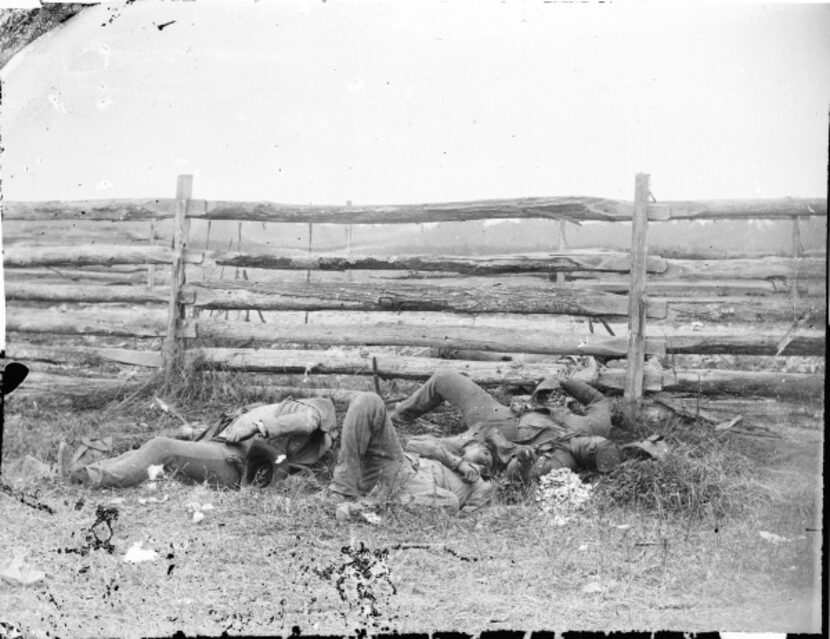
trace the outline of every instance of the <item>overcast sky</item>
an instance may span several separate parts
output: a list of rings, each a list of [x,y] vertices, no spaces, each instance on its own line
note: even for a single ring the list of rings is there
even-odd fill
[[[90,8],[16,57],[3,73],[3,196],[11,200],[173,196],[177,173],[195,173],[194,197],[324,203],[394,203],[544,195],[591,195],[631,199],[636,171],[650,172],[657,199],[740,197],[823,196],[826,190],[828,110],[830,103],[830,9],[827,5],[681,4],[567,4],[478,2],[163,2],[142,1],[126,7],[116,3]]]

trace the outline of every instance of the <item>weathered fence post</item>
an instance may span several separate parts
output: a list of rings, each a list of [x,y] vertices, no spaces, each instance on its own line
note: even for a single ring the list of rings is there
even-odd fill
[[[150,246],[156,246],[156,239],[157,223],[155,218],[150,221]],[[155,264],[149,264],[147,268],[148,268],[148,284],[147,282],[148,288],[153,288],[155,285]]]
[[[801,253],[801,239],[799,218],[793,215],[792,222],[792,273],[790,285],[791,298],[793,313],[793,321],[798,320],[799,310],[799,264]]]
[[[169,303],[167,333],[164,345],[163,354],[165,377],[169,380],[177,365],[181,364],[183,353],[179,346],[178,327],[181,320],[185,319],[185,311],[186,305],[180,302],[180,292],[185,283],[185,254],[187,242],[188,230],[187,208],[189,200],[192,196],[193,175],[179,175],[177,180],[176,203],[175,215],[173,221],[172,264],[171,283]]]
[[[627,365],[624,394],[624,405],[623,409],[628,425],[634,424],[639,417],[643,386],[645,343],[645,330],[646,304],[645,293],[646,283],[647,229],[648,225],[647,206],[650,191],[648,174],[639,173],[635,179],[635,195],[632,222],[631,269],[631,281],[629,293],[629,307]]]

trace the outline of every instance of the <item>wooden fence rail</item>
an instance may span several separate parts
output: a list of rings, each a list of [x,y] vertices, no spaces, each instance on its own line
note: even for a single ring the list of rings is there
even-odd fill
[[[192,200],[192,178],[180,175],[176,198],[61,202],[2,202],[3,220],[24,222],[61,220],[152,221],[150,246],[12,245],[5,250],[5,266],[31,276],[6,280],[9,332],[164,338],[164,352],[95,349],[104,360],[154,367],[184,358],[196,367],[267,372],[369,375],[423,379],[441,365],[455,366],[482,384],[526,382],[551,373],[550,361],[471,362],[377,354],[375,367],[359,352],[229,349],[204,346],[246,340],[251,344],[315,344],[323,346],[414,346],[470,352],[591,355],[607,359],[627,356],[631,369],[604,368],[596,382],[601,388],[626,389],[628,398],[640,398],[639,377],[645,390],[806,398],[822,391],[819,376],[735,371],[659,371],[635,366],[645,355],[688,354],[821,355],[825,347],[825,333],[817,327],[826,320],[826,259],[799,251],[798,218],[827,215],[826,199],[731,200],[646,202],[647,188],[634,203],[593,197],[551,197],[402,205],[337,206]],[[793,219],[793,257],[748,257],[736,259],[679,259],[645,254],[645,231],[635,222],[633,252],[560,249],[553,252],[477,257],[414,255],[267,254],[235,251],[201,251],[187,247],[190,219],[313,224],[407,224],[535,217],[573,223],[722,219]],[[274,283],[185,279],[186,265],[203,269],[267,269],[287,271],[374,272],[362,281],[282,281]],[[636,337],[570,332],[535,323],[543,315],[604,321],[629,317],[629,333]],[[427,325],[374,322],[308,323],[308,313],[431,313],[436,319]],[[258,323],[209,318],[207,311],[239,309],[273,312],[306,311],[306,323]],[[461,318],[503,314],[523,315],[529,319],[518,331],[491,326],[461,326],[437,319],[451,313]],[[730,323],[738,327],[731,333],[681,332],[657,336],[666,325]],[[157,219],[173,222],[173,247],[154,245]],[[124,270],[149,264],[141,286]],[[166,286],[155,285],[161,264],[172,264]],[[96,304],[96,310],[66,310],[66,303]],[[199,338],[203,346],[183,351],[183,341]],[[33,283],[35,268],[48,268]],[[61,309],[41,307],[61,302]]]
[[[592,197],[538,197],[427,204],[346,206],[281,204],[272,202],[242,202],[189,199],[186,211],[187,217],[217,220],[294,223],[361,224],[392,224],[526,218],[561,219],[577,223],[585,221],[631,221],[633,212],[632,202]],[[43,221],[65,219],[128,221],[173,218],[176,214],[176,199],[122,199],[118,200],[31,202],[8,201],[3,203],[3,218],[11,220]],[[652,203],[648,206],[649,220],[685,219],[766,219],[820,216],[827,216],[827,199],[779,198],[781,199],[684,201]]]
[[[184,290],[195,295],[194,307],[201,308],[278,310],[329,310],[450,311],[458,313],[490,313],[507,312],[524,314],[533,313],[566,314],[580,316],[625,316],[627,302],[624,297],[596,291],[585,292],[574,289],[560,289],[549,286],[504,286],[499,283],[469,282],[465,285],[441,282],[432,286],[417,282],[397,282],[391,285],[378,282],[292,282],[263,284],[242,281],[226,282],[191,282]],[[648,316],[659,318],[667,316],[666,305],[660,302],[648,302]]]
[[[4,263],[5,267],[58,266],[109,266],[117,264],[170,264],[173,256],[169,248],[162,247],[110,246],[77,246],[73,247],[51,246],[49,247],[11,247],[5,252]],[[199,253],[188,254],[186,259],[190,263],[199,264],[203,259],[203,255]]]
[[[248,268],[333,271],[356,270],[401,270],[431,272],[443,272],[448,271],[463,275],[489,275],[509,273],[551,273],[580,271],[627,273],[630,269],[630,256],[624,253],[607,251],[562,251],[555,253],[470,257],[415,255],[383,256],[299,255],[286,256],[269,254],[215,253],[210,256],[215,265]],[[664,273],[668,265],[660,257],[653,257],[648,262],[649,273]]]
[[[200,317],[179,324],[178,338],[207,340],[211,343],[246,342],[257,345],[314,343],[323,346],[416,346],[497,353],[531,353],[557,355],[588,355],[604,358],[624,357],[626,353],[626,338],[587,332],[576,333],[548,328],[538,320],[529,321],[519,329],[505,322],[504,327],[459,325],[437,320],[426,325],[410,322],[404,324],[364,319],[363,323],[325,322],[304,324],[300,321],[275,318],[267,323]],[[102,335],[146,338],[166,335],[165,315],[161,306],[167,300],[157,293],[142,300],[140,288],[136,287],[137,295],[129,298],[119,296],[117,300],[140,304],[157,303],[157,309],[144,308],[140,314],[130,309],[100,307],[94,311],[67,310],[9,307],[8,331],[40,334],[75,335]],[[784,342],[789,328],[782,326],[776,333],[753,331],[748,325],[745,331],[728,334],[680,333],[661,335],[658,330],[646,336],[646,355],[662,356],[666,354],[823,356],[826,345],[824,330],[800,328]],[[86,302],[102,300],[89,297]]]

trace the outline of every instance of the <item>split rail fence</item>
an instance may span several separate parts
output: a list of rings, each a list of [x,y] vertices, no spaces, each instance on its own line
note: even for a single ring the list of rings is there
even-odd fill
[[[2,203],[5,238],[23,238],[34,224],[45,235],[37,243],[10,241],[5,245],[8,356],[35,363],[29,389],[72,392],[125,385],[124,378],[54,376],[69,359],[176,370],[178,366],[264,373],[360,375],[384,379],[426,379],[438,366],[453,366],[481,384],[529,384],[557,370],[562,355],[593,355],[605,363],[594,381],[600,388],[622,391],[632,415],[639,412],[644,391],[673,409],[712,416],[744,414],[761,421],[798,419],[821,424],[824,384],[822,374],[712,369],[679,370],[671,364],[675,355],[823,356],[825,352],[826,296],[826,253],[803,253],[800,232],[802,218],[827,215],[826,199],[653,202],[647,174],[636,177],[634,202],[588,197],[557,197],[396,206],[308,206],[258,202],[208,201],[192,198],[193,177],[179,175],[175,199]],[[238,221],[284,224],[327,225],[380,225],[503,219],[540,218],[578,226],[584,222],[631,223],[631,252],[559,248],[549,252],[493,256],[409,255],[390,256],[280,251],[251,253],[238,250],[215,251],[193,245],[190,222]],[[721,259],[673,259],[647,253],[648,225],[682,220],[767,219],[792,220],[792,255]],[[151,234],[115,245],[92,235],[86,244],[61,244],[61,236],[78,221],[102,223],[149,222]],[[123,338],[133,348],[89,346],[84,336]],[[248,269],[271,269],[294,277],[247,280]],[[168,223],[173,245],[159,245],[157,228]],[[247,277],[231,280],[207,276],[225,268]],[[338,279],[310,276],[334,271],[347,275]],[[390,347],[422,347],[415,356]],[[349,273],[378,273],[356,282]],[[150,347],[135,348],[136,339],[150,342]],[[303,321],[285,319],[301,313]]]

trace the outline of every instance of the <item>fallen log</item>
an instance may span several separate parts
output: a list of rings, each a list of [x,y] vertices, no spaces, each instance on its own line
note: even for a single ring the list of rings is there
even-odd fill
[[[300,325],[224,321],[204,318],[197,321],[197,337],[218,340],[231,340],[248,339],[259,342],[282,343],[311,343],[320,345],[369,346],[418,346],[485,351],[571,355],[589,355],[605,357],[621,357],[625,355],[627,342],[625,337],[606,337],[599,335],[577,335],[529,328],[525,330],[508,332],[497,328],[452,326],[448,325],[416,326],[402,324],[340,325],[306,324]],[[658,339],[649,339],[647,345],[648,354],[665,354],[664,342]]]
[[[350,283],[346,282],[300,282],[259,284],[247,282],[191,282],[185,289],[196,293],[195,307],[209,309],[320,310],[448,311],[462,313],[510,312],[515,313],[541,313],[598,316],[626,315],[627,298],[599,292],[585,292],[580,290],[531,285],[505,286],[500,283],[492,285],[476,280],[466,286],[437,283],[426,285],[419,282],[397,282],[391,286],[381,282]],[[648,317],[659,318],[667,316],[663,303],[648,301]]]
[[[187,361],[197,369],[213,369],[286,374],[318,374],[377,375],[382,379],[392,378],[425,380],[441,367],[450,368],[466,375],[481,385],[488,386],[510,383],[525,384],[537,382],[547,376],[566,373],[567,365],[553,366],[528,362],[490,362],[450,360],[375,353],[365,350],[354,352],[332,350],[324,351],[310,351],[263,349],[259,350],[241,349],[204,348],[188,351]],[[600,388],[620,389],[624,387],[625,371],[617,369],[601,369],[595,382]],[[647,367],[644,387],[648,390],[660,390],[660,375]],[[373,357],[377,363],[377,371],[373,370]]]
[[[66,266],[75,267],[88,265],[107,266],[118,264],[171,264],[173,259],[170,249],[162,246],[89,246],[9,247],[4,254],[4,264],[6,268],[39,266]],[[187,263],[200,264],[203,260],[203,253],[192,252],[187,255]]]
[[[820,374],[785,373],[762,371],[740,371],[707,369],[683,371],[667,370],[663,371],[662,388],[667,391],[712,395],[760,396],[774,398],[795,398],[812,399],[824,395],[824,376]]]
[[[554,253],[535,253],[476,257],[413,255],[383,256],[304,255],[247,254],[237,253],[215,254],[211,257],[217,265],[248,268],[337,271],[352,270],[405,270],[429,272],[455,272],[467,275],[489,275],[501,273],[519,273],[538,272],[549,273],[579,271],[608,272],[628,272],[630,268],[630,257],[627,253],[606,251],[569,251]],[[648,272],[661,273],[666,270],[666,262],[653,255],[648,262]]]

